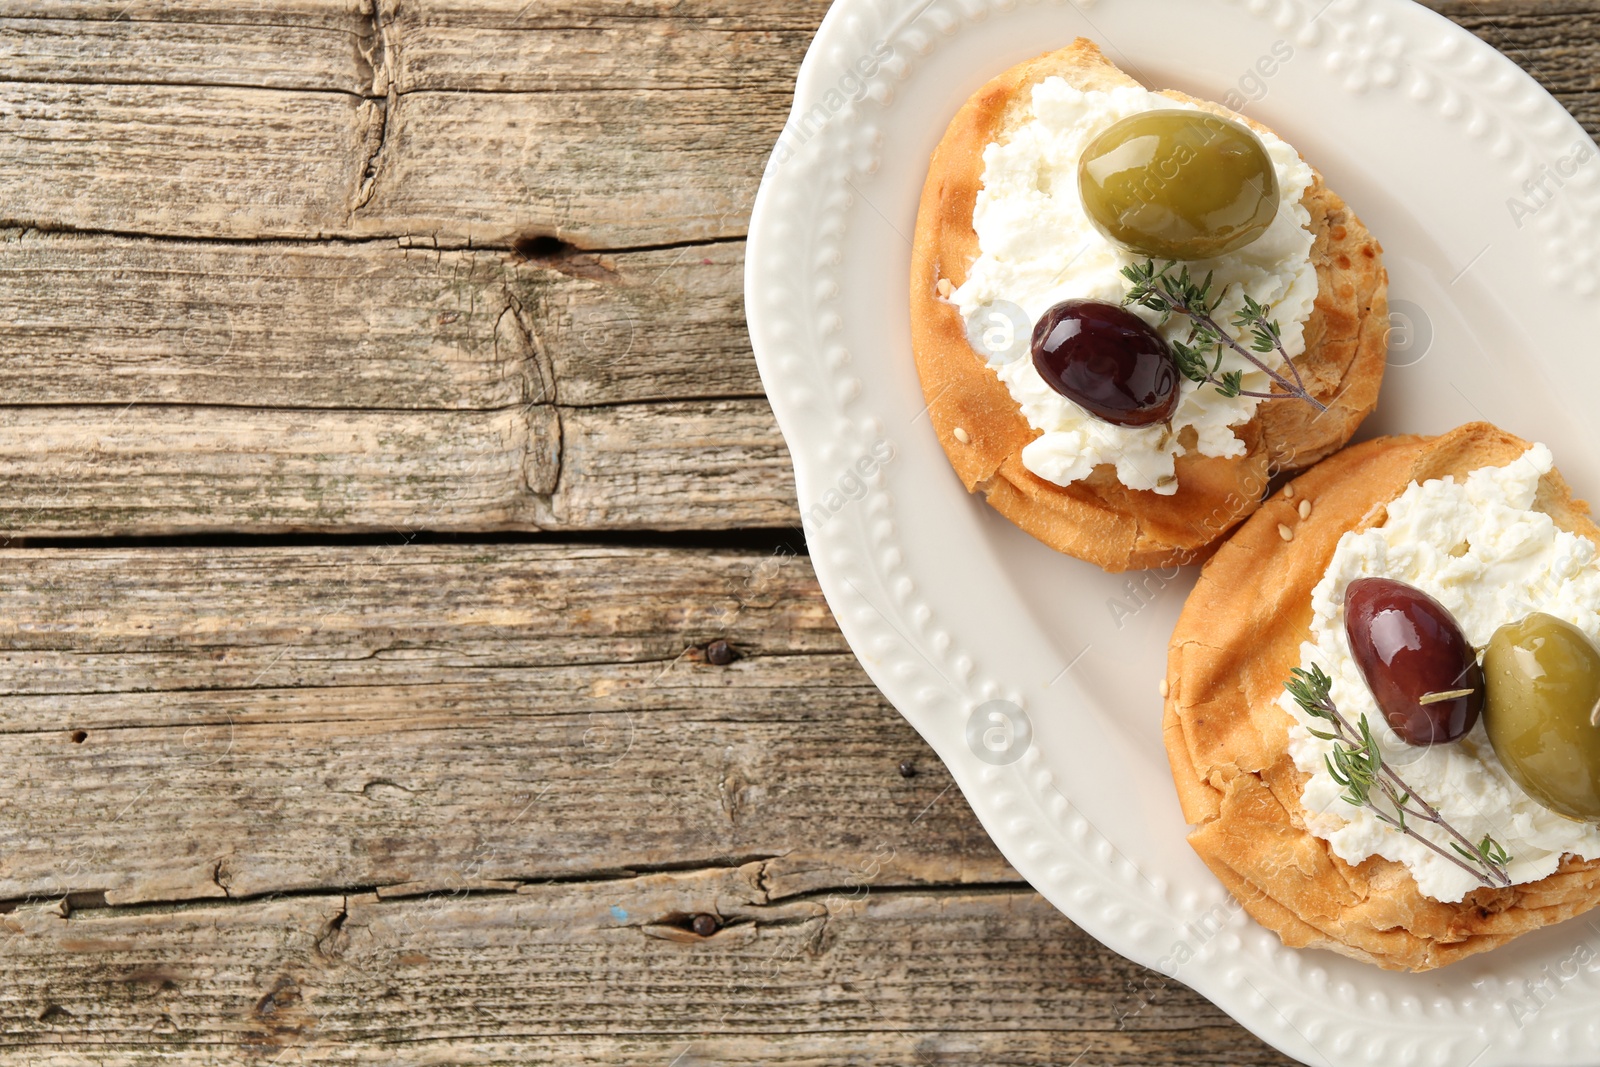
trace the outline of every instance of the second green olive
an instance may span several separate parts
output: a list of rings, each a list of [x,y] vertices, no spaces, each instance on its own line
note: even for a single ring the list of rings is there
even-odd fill
[[[1081,156],[1078,169],[1080,193],[1088,219],[1110,241],[1139,255],[1170,260],[1208,259],[1240,249],[1266,233],[1276,215],[1281,195],[1276,171],[1262,141],[1245,125],[1197,110],[1175,109],[1139,113],[1115,123],[1092,141]]]
[[[1482,720],[1497,755],[1513,779],[1534,798],[1555,811],[1578,820],[1600,820],[1600,725],[1595,725],[1600,698],[1600,653],[1580,629],[1548,614],[1536,613],[1498,629],[1490,641],[1483,664],[1488,697]]]

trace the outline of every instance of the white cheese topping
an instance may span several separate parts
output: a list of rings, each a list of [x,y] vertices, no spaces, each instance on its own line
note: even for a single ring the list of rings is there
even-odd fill
[[[1450,478],[1413,484],[1389,506],[1383,526],[1342,536],[1327,572],[1314,590],[1311,640],[1302,646],[1302,666],[1319,665],[1332,679],[1331,699],[1352,723],[1366,714],[1388,764],[1471,842],[1490,834],[1514,857],[1508,872],[1520,884],[1552,874],[1565,852],[1588,858],[1600,857],[1600,827],[1559,816],[1533,799],[1509,778],[1490,745],[1482,723],[1458,743],[1421,747],[1407,745],[1388,728],[1350,653],[1344,627],[1343,595],[1347,584],[1360,577],[1382,577],[1405,582],[1433,596],[1454,615],[1469,642],[1482,649],[1500,626],[1539,610],[1576,625],[1593,640],[1600,639],[1600,570],[1592,541],[1560,530],[1547,515],[1532,509],[1540,477],[1553,468],[1550,450],[1538,444],[1509,466],[1478,469],[1459,483]],[[1324,763],[1333,743],[1312,737],[1306,728],[1312,721],[1285,695],[1280,702],[1295,718],[1289,750],[1299,770],[1311,774],[1302,798],[1311,831],[1328,841],[1336,854],[1353,865],[1375,854],[1407,865],[1425,895],[1452,903],[1480,884],[1474,877],[1417,842],[1383,825],[1370,811],[1347,803]],[[1412,825],[1449,851],[1448,837],[1415,820]]]
[[[1030,327],[1054,304],[1073,297],[1121,303],[1129,286],[1120,269],[1143,259],[1114,247],[1092,226],[1083,209],[1076,169],[1086,145],[1115,122],[1143,111],[1194,107],[1140,88],[1082,92],[1053,76],[1033,87],[1033,119],[1016,130],[1007,144],[989,144],[984,153],[983,187],[977,198],[973,222],[981,252],[964,283],[951,297],[969,323],[993,302],[1005,300],[1022,308]],[[1086,477],[1098,464],[1112,463],[1125,486],[1170,495],[1177,491],[1173,459],[1186,452],[1177,435],[1193,427],[1199,453],[1219,457],[1244,455],[1245,448],[1230,428],[1249,421],[1261,400],[1248,397],[1225,398],[1213,388],[1186,381],[1171,426],[1122,427],[1100,420],[1050,388],[1036,372],[1024,346],[1022,357],[995,367],[1031,427],[1043,432],[1022,453],[1023,464],[1034,474],[1063,486]],[[1188,264],[1198,279],[1214,271],[1214,291],[1228,294],[1214,317],[1227,327],[1247,294],[1272,307],[1290,357],[1304,351],[1303,325],[1311,313],[1319,284],[1310,257],[1309,212],[1300,204],[1313,173],[1290,146],[1271,134],[1260,134],[1278,175],[1282,199],[1275,222],[1261,238],[1233,254]],[[1245,370],[1244,389],[1263,391],[1270,386],[1266,375],[1232,352],[1227,354],[1221,370]],[[1187,320],[1177,315],[1161,330],[1169,340],[1187,336]],[[1160,317],[1143,309],[1133,309],[1156,326]],[[1276,367],[1281,361],[1273,354],[1263,358]]]

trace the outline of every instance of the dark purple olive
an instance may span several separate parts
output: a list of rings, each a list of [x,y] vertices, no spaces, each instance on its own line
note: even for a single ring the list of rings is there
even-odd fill
[[[1035,326],[1031,341],[1033,364],[1040,375],[1051,388],[1099,418],[1120,426],[1143,426],[1169,419],[1178,402],[1180,377],[1171,352],[1163,338],[1141,318],[1119,305],[1087,300],[1067,300],[1049,309]]]
[[[1429,745],[1455,741],[1469,732],[1478,720],[1485,701],[1484,677],[1474,651],[1449,611],[1426,593],[1402,582],[1379,578],[1362,578],[1348,584],[1345,593],[1345,626],[1352,654],[1389,726],[1409,745]]]

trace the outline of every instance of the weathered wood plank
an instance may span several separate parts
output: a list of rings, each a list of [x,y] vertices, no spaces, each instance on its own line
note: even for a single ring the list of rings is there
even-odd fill
[[[377,5],[386,24],[421,15],[450,24],[543,28],[604,19],[633,20],[676,18],[685,32],[732,23],[759,29],[801,28],[813,31],[827,10],[828,0],[798,0],[792,4],[773,0],[541,0],[533,5],[524,0],[414,0],[403,5],[391,0],[278,0],[267,3],[238,4],[237,0],[118,0],[111,6],[103,0],[53,0],[43,12],[39,0],[0,0],[0,17],[215,24],[248,27],[262,25],[304,26],[339,29],[350,25],[353,18],[369,17]]]
[[[1600,135],[1600,4],[1593,0],[1501,0],[1491,3],[1479,3],[1474,0],[1426,0],[1427,5],[1467,28],[1512,59],[1545,86],[1593,135]]]
[[[404,410],[495,409],[556,395],[517,334],[518,274],[504,254],[397,248],[392,242],[340,243],[198,244],[14,231],[0,246],[0,389],[10,404],[112,405],[125,403]]]
[[[9,765],[26,769],[0,810],[0,896],[20,897],[103,891],[113,903],[248,895],[342,885],[463,886],[769,856],[778,885],[823,886],[864,869],[883,870],[889,884],[1014,878],[954,794],[947,775],[845,658],[820,664],[804,658],[748,666],[726,680],[700,664],[558,667],[484,672],[482,683],[314,688],[9,700],[13,717],[49,726],[0,738]],[[926,771],[907,781],[896,772],[900,759],[921,757]]]
[[[225,529],[665,529],[786,526],[796,521],[788,457],[764,400],[691,400],[761,394],[741,316],[742,243],[603,256],[533,246],[526,254],[402,247],[383,241],[249,244],[169,242],[13,230],[0,246],[0,383],[12,407],[0,407],[0,529],[13,536],[52,533],[167,533]]]
[[[925,746],[879,695],[846,649],[805,560],[788,555],[660,549],[413,545],[397,537],[392,545],[337,549],[27,550],[0,553],[9,593],[0,626],[0,763],[13,769],[0,805],[0,899],[93,892],[119,903],[353,886],[457,887],[766,856],[766,888],[789,895],[871,876],[879,885],[1015,879]],[[741,658],[718,667],[701,650],[714,639],[729,641]]]
[[[316,25],[313,11],[291,14],[285,4],[275,4],[271,22],[264,10],[190,10],[164,20],[106,16],[105,5],[96,5],[100,18],[37,17],[67,14],[54,8],[44,13],[35,2],[30,17],[0,16],[0,69],[11,82],[97,82],[237,86],[364,93],[371,89],[371,76],[358,56],[362,21],[355,11],[345,11],[335,25]],[[284,63],[284,56],[295,56],[294,63]]]
[[[1052,1063],[1185,1064],[1286,1064],[1252,1039],[1226,1033],[1222,1015],[1183,987],[1111,957],[1030,891],[869,893],[856,886],[800,899],[778,899],[761,887],[758,864],[747,868],[571,885],[526,885],[514,892],[393,900],[364,895],[153,909],[19,909],[7,916],[2,1044],[29,1050],[30,1062],[76,1064],[97,1053],[161,1055],[183,1063],[208,1055],[286,1063],[595,1062],[850,1064]],[[704,938],[683,928],[696,912],[718,916],[722,928]]]
[[[47,10],[36,0],[0,0],[0,17],[48,20],[61,19],[89,22],[143,22],[213,24],[224,27],[281,26],[301,26],[329,29],[345,28],[367,7],[363,0],[273,0],[269,3],[240,4],[235,0],[117,0],[113,5],[101,0],[51,0]]]
[[[158,52],[136,95],[119,90],[118,64],[81,49],[60,85],[29,82],[51,65],[49,42],[0,91],[13,106],[0,111],[0,182],[30,190],[5,216],[23,225],[189,236],[436,235],[504,246],[525,233],[555,233],[591,246],[664,243],[742,235],[759,173],[787,108],[787,84],[806,37],[802,31],[759,36],[716,30],[709,37],[677,33],[681,19],[616,20],[612,28],[569,30],[567,42],[549,38],[550,18],[502,34],[498,46],[514,54],[503,66],[544,72],[536,80],[464,74],[459,84],[474,90],[492,82],[533,92],[467,93],[394,83],[405,47],[405,12],[357,21],[335,42],[317,43],[328,69],[317,93],[309,71],[291,93],[247,86],[259,62],[239,61],[227,88],[195,88],[214,80],[177,41],[154,46],[114,24],[108,32],[121,45]],[[284,54],[281,31],[234,36],[229,48],[263,56]],[[638,70],[689,70],[644,86],[615,74],[636,60]],[[727,52],[738,47],[719,78],[701,78],[697,60]],[[16,185],[3,160],[25,161],[35,181]],[[347,72],[339,72],[330,50],[348,52]],[[29,49],[24,25],[13,52]],[[540,50],[568,63],[537,62]],[[751,57],[774,56],[771,72]],[[612,50],[623,39],[633,59]],[[426,72],[429,47],[417,59]]]
[[[31,549],[0,552],[8,586],[0,626],[0,693],[7,696],[284,687],[303,675],[319,686],[404,685],[425,673],[431,681],[470,684],[486,678],[476,671],[583,664],[670,664],[692,647],[723,636],[752,656],[833,655],[847,652],[806,561],[785,550],[762,552],[560,545],[433,545],[394,535],[382,546],[191,549]]]
[[[792,88],[799,62],[828,6],[827,0],[722,0],[712,3],[622,3],[569,2],[529,4],[520,0],[428,0],[408,5],[390,23],[396,83],[403,92],[418,89],[468,89],[507,92],[714,89],[750,92]]]
[[[358,530],[475,529],[511,527],[533,500],[529,475],[553,481],[553,458],[535,445],[560,441],[549,407],[468,413],[309,412],[243,408],[135,405],[120,407],[0,407],[0,530],[11,537],[50,533],[184,533],[224,528],[288,531],[338,527]]]
[[[170,1039],[158,1048],[114,1041],[56,1044],[73,1021],[57,1015],[38,1045],[12,1044],[28,1049],[28,1064],[43,1067],[104,1067],[108,1064],[169,1064],[214,1063],[226,1055],[293,1067],[311,1064],[343,1065],[470,1064],[474,1067],[525,1067],[529,1064],[559,1064],[563,1067],[616,1067],[620,1064],[664,1067],[884,1067],[1132,1067],[1293,1067],[1294,1061],[1281,1057],[1243,1030],[1227,1022],[1178,1030],[1096,1033],[1029,1030],[938,1032],[922,1028],[894,1031],[783,1033],[735,1036],[716,1034],[689,1040],[676,1036],[522,1035],[501,1038],[461,1036],[395,1044],[379,1042],[333,1045],[310,1041],[304,1046],[239,1049],[231,1044],[186,1045],[157,1020]]]
[[[348,221],[371,156],[377,151],[383,131],[383,107],[350,94],[211,87],[0,82],[0,187],[10,191],[2,209],[4,221],[29,226],[208,236],[309,236],[351,230]]]
[[[462,1063],[482,1067],[493,1065],[561,1064],[565,1067],[616,1067],[619,1063],[676,1067],[749,1067],[886,1067],[1120,1067],[1294,1067],[1292,1063],[1237,1026],[1225,1021],[1215,1025],[1156,1031],[1074,1033],[1051,1030],[932,1031],[927,1029],[850,1032],[768,1033],[757,1036],[703,1035],[692,1040],[643,1034],[619,1038],[589,1035],[525,1036],[503,1040],[458,1038],[409,1043],[398,1053],[393,1046],[314,1046],[303,1052],[287,1051],[279,1062],[285,1065],[323,1064]],[[51,1046],[47,1065],[103,1064],[103,1060],[83,1058],[84,1053]],[[185,1062],[184,1053],[164,1052],[162,1062]],[[128,1046],[110,1046],[118,1056],[130,1053]]]
[[[384,101],[338,93],[211,87],[0,82],[0,185],[20,193],[7,201],[1,222],[41,228],[229,238],[428,235],[503,247],[525,234],[555,234],[589,247],[648,245],[742,236],[762,168],[788,109],[785,92],[766,87],[737,90],[702,88],[668,91],[504,94],[419,91]]]
[[[256,532],[431,530],[704,529],[788,526],[798,520],[788,456],[765,400],[751,400],[564,409],[541,405],[486,412],[303,411],[247,408],[166,406],[0,408],[0,537],[58,534],[157,535],[241,529]]]
[[[404,410],[495,409],[538,400],[576,405],[759,396],[762,390],[746,333],[741,299],[744,245],[733,243],[611,255],[542,251],[532,263],[515,254],[399,247],[387,241],[241,244],[156,241],[14,230],[0,235],[0,392],[10,404],[95,405],[127,403]]]
[[[358,234],[432,233],[503,246],[524,233],[553,234],[588,248],[735,238],[745,233],[759,178],[789,108],[789,88],[754,84],[745,89],[693,88],[631,92],[474,93],[419,91],[402,95],[392,107],[370,197],[353,213],[347,229]]]
[[[219,4],[210,0],[185,0],[175,3],[120,3],[109,12],[104,4],[63,0],[42,11],[39,4],[0,2],[0,65],[14,81],[111,81],[152,84],[209,84],[331,90],[382,96],[388,85],[374,86],[373,48],[385,45],[389,77],[400,93],[421,89],[531,92],[709,87],[739,89],[774,80],[789,81],[828,5],[826,0],[781,3],[759,0],[684,3],[552,2],[425,0],[399,5],[386,0],[376,21],[355,2],[276,1],[270,5]]]
[[[671,520],[670,528],[799,527],[798,511],[789,456],[765,401],[725,401],[694,404],[669,404],[563,409],[562,482],[551,500],[551,529],[646,528]]]
[[[743,305],[744,243],[734,242],[663,251],[600,255],[565,252],[538,259],[538,266],[559,275],[559,280],[545,274],[533,286],[531,325],[552,362],[560,404],[582,406],[645,400],[759,396],[764,392],[750,346]]]

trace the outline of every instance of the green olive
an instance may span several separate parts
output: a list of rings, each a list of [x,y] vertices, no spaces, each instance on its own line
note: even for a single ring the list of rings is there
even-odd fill
[[[1093,140],[1080,158],[1078,172],[1081,197],[1089,220],[1112,242],[1139,255],[1172,260],[1207,259],[1240,249],[1266,233],[1278,210],[1280,190],[1275,168],[1261,140],[1246,126],[1205,112],[1185,109],[1143,112],[1117,122]]]
[[[1595,724],[1600,699],[1600,653],[1579,628],[1547,614],[1537,613],[1499,628],[1492,637],[1483,662],[1488,697],[1483,718],[1490,742],[1512,778],[1537,800],[1558,813],[1580,820],[1600,820],[1600,727]]]

